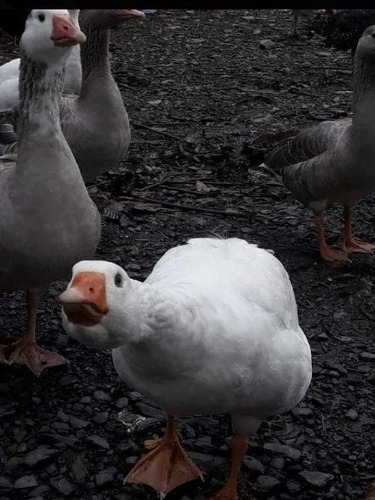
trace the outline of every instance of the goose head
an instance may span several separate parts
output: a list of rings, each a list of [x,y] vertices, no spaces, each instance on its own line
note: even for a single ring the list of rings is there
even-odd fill
[[[114,263],[93,260],[91,261],[82,261],[74,265],[72,273],[72,278],[66,289],[59,298],[62,303],[63,324],[69,335],[84,344],[95,349],[116,348],[125,343],[128,336],[126,330],[132,313],[131,308],[127,307],[132,294],[133,281],[122,268]]]
[[[21,39],[21,46],[27,56],[36,61],[50,65],[58,59],[63,59],[67,57],[69,53],[69,48],[75,45],[83,43],[87,38],[74,23],[66,9],[56,9],[52,10],[42,9],[37,9],[31,11],[29,16],[26,21],[24,32]]]
[[[102,9],[101,10],[95,9],[91,9],[87,10],[83,10],[81,15],[85,21],[85,25],[89,25],[91,29],[107,29],[119,26],[127,20],[131,19],[144,18],[145,14],[141,11],[134,9],[110,9],[106,10]]]
[[[358,42],[356,51],[355,56],[356,59],[361,59],[364,61],[371,63],[375,63],[375,24],[367,28],[363,33]]]

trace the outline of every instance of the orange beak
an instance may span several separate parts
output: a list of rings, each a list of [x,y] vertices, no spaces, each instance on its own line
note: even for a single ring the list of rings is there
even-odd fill
[[[64,311],[68,319],[72,323],[84,326],[94,326],[100,322],[109,309],[106,299],[106,294],[105,277],[102,273],[92,272],[81,272],[75,276],[70,287],[59,296],[61,303],[62,301]]]
[[[118,9],[120,10],[116,10],[116,14],[122,19],[142,18],[144,18],[146,14],[142,11],[134,9]]]
[[[51,39],[57,47],[67,47],[83,43],[86,39],[86,36],[82,33],[78,27],[74,25],[69,15],[53,15],[53,28],[52,32]]]

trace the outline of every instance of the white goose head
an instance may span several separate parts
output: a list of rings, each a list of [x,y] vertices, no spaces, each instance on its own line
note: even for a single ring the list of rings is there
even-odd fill
[[[21,46],[27,56],[35,61],[51,65],[58,60],[60,65],[62,60],[69,55],[69,47],[85,42],[86,37],[74,23],[66,9],[55,9],[51,10],[43,9],[32,10],[26,21],[24,32],[21,39]]]
[[[126,327],[127,319],[131,313],[126,307],[126,303],[131,295],[133,282],[122,268],[114,263],[94,260],[90,261],[82,261],[74,265],[73,269],[72,278],[65,292],[60,295],[60,300],[63,305],[63,319],[65,328],[71,336],[86,345],[97,349],[114,348],[124,344],[127,336]]]

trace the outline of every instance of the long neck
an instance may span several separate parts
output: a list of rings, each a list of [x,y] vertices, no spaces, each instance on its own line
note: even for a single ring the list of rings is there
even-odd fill
[[[109,29],[94,29],[89,26],[83,26],[83,30],[87,37],[86,42],[82,45],[81,50],[82,76],[82,91],[84,91],[85,85],[93,72],[99,72],[107,74],[110,74],[109,47]]]
[[[51,132],[56,131],[61,131],[59,117],[59,103],[63,80],[63,65],[56,66],[48,68],[46,64],[36,62],[28,58],[25,53],[21,53],[19,88],[20,101],[19,108],[19,119],[18,126],[19,140],[22,148],[23,138],[32,136],[36,131],[43,133],[43,130]]]
[[[355,60],[353,80],[353,96],[352,100],[353,112],[353,125],[357,127],[368,127],[368,123],[372,123],[375,110],[375,65],[368,62],[364,61],[358,57]]]

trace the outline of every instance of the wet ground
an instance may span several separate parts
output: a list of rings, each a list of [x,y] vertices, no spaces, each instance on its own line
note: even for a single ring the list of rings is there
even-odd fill
[[[193,10],[159,10],[143,21],[130,23],[112,33],[112,67],[131,120],[133,138],[130,150],[119,169],[100,177],[89,189],[103,216],[103,237],[96,256],[121,264],[133,278],[145,279],[160,256],[169,248],[197,236],[237,236],[273,250],[289,272],[298,304],[301,325],[309,340],[313,355],[313,382],[304,400],[291,412],[265,421],[251,442],[239,482],[241,498],[350,500],[362,498],[367,485],[374,479],[375,369],[373,285],[375,256],[354,255],[352,264],[338,269],[320,262],[310,213],[299,204],[273,175],[259,165],[271,146],[290,132],[325,119],[345,117],[350,112],[352,55],[325,47],[323,39],[309,32],[302,21],[300,38],[291,38],[292,19],[288,11],[262,10],[197,11]],[[121,383],[114,370],[109,352],[94,352],[68,338],[62,328],[57,297],[67,282],[55,283],[46,294],[38,314],[40,341],[48,348],[57,350],[70,360],[70,366],[44,372],[38,380],[23,368],[0,366],[0,497],[4,500],[79,498],[83,500],[157,499],[156,494],[146,486],[122,485],[123,478],[143,451],[142,440],[160,435],[164,422],[162,412]],[[181,486],[169,495],[170,500],[197,500],[208,497],[224,483],[230,462],[226,438],[231,434],[227,416],[192,416],[178,421],[185,448],[204,473],[204,481]],[[25,327],[25,306],[20,293],[1,295],[0,328],[2,342],[11,342]],[[372,196],[357,204],[354,228],[357,236],[375,242]],[[328,213],[327,239],[333,244],[341,231],[341,207],[332,207]],[[0,39],[0,63],[18,55],[12,40],[4,34]]]

